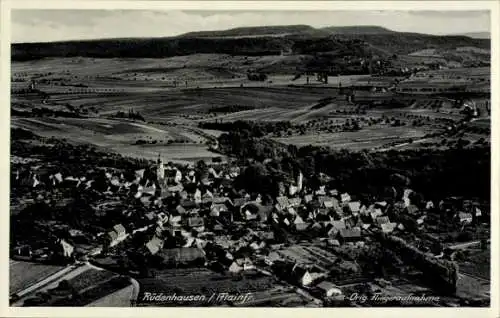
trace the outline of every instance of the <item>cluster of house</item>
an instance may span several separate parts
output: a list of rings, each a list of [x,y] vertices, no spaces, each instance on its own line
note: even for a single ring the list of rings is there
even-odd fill
[[[288,232],[309,233],[324,239],[332,246],[348,245],[362,248],[366,236],[376,232],[390,233],[405,231],[405,225],[392,219],[388,212],[391,207],[386,201],[380,201],[367,204],[352,198],[350,194],[321,186],[317,189],[304,188],[302,172],[289,186],[280,185],[279,194],[272,202],[267,202],[259,195],[251,195],[243,191],[237,192],[232,188],[233,181],[240,173],[239,168],[225,164],[207,166],[202,169],[191,166],[181,168],[165,163],[159,158],[154,168],[134,171],[134,178],[125,178],[122,172],[109,170],[105,175],[106,183],[104,196],[110,199],[108,204],[113,205],[112,198],[117,198],[117,193],[125,193],[130,198],[135,198],[143,207],[145,223],[140,227],[134,228],[118,223],[106,232],[100,234],[106,248],[119,248],[119,244],[139,232],[148,232],[148,237],[141,248],[145,255],[160,255],[169,262],[180,263],[202,260],[205,264],[235,273],[257,269],[258,261],[270,266],[284,259],[277,254],[269,251],[281,249],[272,229],[277,227]],[[415,219],[416,225],[425,227],[426,213],[412,202],[411,190],[407,189],[394,207]],[[468,224],[481,215],[481,209],[471,202],[466,209],[458,209],[440,201],[439,208],[444,211],[452,210],[460,223]],[[63,176],[60,172],[47,177],[53,185],[66,184],[92,191],[95,181],[84,177]],[[305,287],[317,280],[312,272],[300,266],[293,266],[292,275],[299,277],[299,283]],[[58,240],[64,255],[70,258],[75,248],[66,240]],[[328,295],[339,294],[333,283],[322,282],[318,287]],[[228,228],[234,230],[235,226],[245,232],[237,238]],[[98,255],[104,248],[94,248],[88,255]],[[434,209],[434,202],[428,201],[424,210]],[[166,246],[166,240],[174,237],[176,244]],[[106,203],[100,205],[101,212],[106,213]],[[34,177],[33,187],[41,186]],[[206,257],[214,253],[217,257]]]

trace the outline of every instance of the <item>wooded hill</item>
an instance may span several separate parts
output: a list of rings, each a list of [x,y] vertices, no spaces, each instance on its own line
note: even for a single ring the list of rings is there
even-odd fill
[[[464,36],[442,36],[397,32],[379,27],[368,26],[346,27],[332,27],[317,29],[302,25],[284,26],[240,28],[222,31],[194,32],[175,37],[153,38],[137,38],[107,39],[42,43],[28,43],[12,44],[11,56],[13,61],[29,60],[50,57],[59,57],[132,58],[157,58],[200,53],[211,53],[241,55],[276,55],[291,49],[292,53],[309,54],[324,52],[341,51],[347,55],[364,56],[371,56],[372,51],[382,52],[388,55],[397,54],[405,54],[429,48],[448,49],[465,46],[490,49],[490,39],[475,39]]]

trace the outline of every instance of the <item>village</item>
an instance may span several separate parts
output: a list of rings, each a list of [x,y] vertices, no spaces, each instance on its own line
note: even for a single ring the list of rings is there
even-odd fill
[[[279,183],[276,197],[234,188],[234,181],[248,167],[231,160],[216,159],[184,165],[164,161],[159,153],[156,162],[144,162],[128,168],[104,167],[66,169],[61,163],[21,159],[13,156],[11,184],[17,200],[12,205],[11,259],[24,262],[92,266],[133,279],[139,286],[134,299],[129,302],[137,306],[177,305],[142,301],[144,295],[158,292],[182,295],[220,293],[251,293],[253,297],[242,302],[226,301],[230,306],[293,306],[299,304],[310,306],[400,306],[402,302],[389,298],[408,294],[429,296],[432,301],[419,304],[409,302],[410,306],[448,306],[452,304],[474,304],[487,305],[489,298],[480,296],[478,291],[463,290],[461,263],[470,268],[474,252],[489,250],[489,205],[469,198],[443,198],[439,201],[427,200],[410,188],[394,187],[391,200],[372,198],[330,187],[330,183],[314,185],[298,170],[293,180]],[[72,296],[59,296],[45,290],[41,296],[34,290],[21,295],[11,294],[11,303],[47,305],[71,302]],[[175,280],[176,275],[184,275],[190,279]],[[211,305],[200,301],[200,306]]]

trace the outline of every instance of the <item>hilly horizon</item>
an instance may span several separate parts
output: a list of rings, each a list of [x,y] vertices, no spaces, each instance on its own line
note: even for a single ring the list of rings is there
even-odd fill
[[[374,25],[342,26],[332,26],[317,28],[307,25],[299,25],[283,25],[261,26],[238,27],[229,29],[201,31],[194,31],[172,36],[155,36],[133,37],[109,37],[86,39],[73,39],[53,41],[29,42],[12,42],[13,45],[30,44],[56,43],[77,42],[88,42],[112,40],[159,39],[193,38],[208,37],[233,37],[283,35],[306,35],[317,36],[340,35],[358,35],[381,34],[410,34],[430,36],[466,36],[470,35],[483,39],[490,36],[488,32],[475,32],[459,34],[449,34],[445,35],[411,32],[405,32],[392,30],[388,28]]]
[[[467,32],[469,33],[455,34],[457,35],[461,35],[476,39],[490,39],[491,37],[491,36],[490,32]]]
[[[48,57],[80,57],[115,58],[123,57],[136,58],[156,58],[205,53],[240,55],[278,55],[283,51],[291,51],[295,54],[308,54],[326,52],[343,55],[370,56],[373,51],[382,52],[386,55],[397,54],[407,54],[428,48],[451,49],[463,46],[490,49],[490,40],[473,38],[462,35],[434,35],[394,31],[380,26],[348,26],[316,28],[306,25],[284,25],[280,26],[265,26],[236,28],[219,31],[209,31],[191,32],[172,37],[140,38],[119,38],[30,43],[13,43],[11,54],[12,60],[30,60]]]

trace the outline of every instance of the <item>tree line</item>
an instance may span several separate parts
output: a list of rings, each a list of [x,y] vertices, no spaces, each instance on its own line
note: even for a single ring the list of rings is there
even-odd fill
[[[296,177],[299,170],[303,172],[309,185],[317,185],[322,182],[317,176],[321,173],[331,176],[329,183],[332,187],[355,193],[365,193],[381,198],[393,199],[392,187],[410,187],[416,191],[424,194],[426,198],[438,200],[450,196],[461,196],[474,197],[489,200],[490,192],[490,148],[486,145],[464,148],[459,145],[446,149],[416,149],[370,153],[366,151],[334,150],[327,147],[307,146],[299,148],[293,145],[284,145],[268,139],[252,137],[238,132],[229,132],[219,136],[219,151],[237,157],[242,161],[255,160],[248,172],[241,175],[236,184],[264,193],[275,193],[278,182]]]

